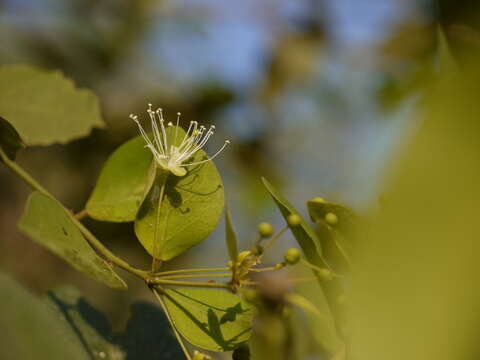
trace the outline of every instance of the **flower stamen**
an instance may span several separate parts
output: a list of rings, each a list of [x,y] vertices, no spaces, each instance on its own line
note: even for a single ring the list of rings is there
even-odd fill
[[[144,129],[140,123],[137,115],[130,114],[130,118],[135,121],[139,129],[141,135],[146,142],[145,146],[151,151],[157,164],[162,168],[169,171],[178,176],[182,176],[186,174],[185,167],[205,163],[212,160],[221,153],[230,142],[226,140],[222,147],[212,156],[204,160],[193,162],[185,163],[190,159],[201,149],[205,146],[214,133],[215,127],[213,124],[209,129],[202,125],[200,127],[197,121],[191,121],[184,137],[178,146],[177,144],[178,134],[181,113],[177,113],[176,125],[171,122],[167,122],[167,128],[172,128],[175,126],[175,134],[173,140],[169,145],[162,109],[152,110],[152,104],[148,104],[147,112],[150,118],[153,135],[153,139]]]

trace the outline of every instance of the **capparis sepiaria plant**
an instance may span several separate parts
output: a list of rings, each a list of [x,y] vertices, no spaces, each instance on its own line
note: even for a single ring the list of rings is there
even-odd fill
[[[221,352],[236,359],[299,359],[314,353],[320,353],[327,358],[344,359],[346,342],[344,276],[350,265],[348,235],[355,217],[349,209],[318,197],[307,203],[313,226],[265,179],[261,179],[285,221],[285,226],[275,231],[270,223],[261,222],[257,228],[258,235],[249,249],[239,249],[231,215],[224,205],[224,185],[213,160],[228,149],[228,139],[211,155],[204,150],[214,134],[215,126],[206,127],[193,120],[185,130],[180,125],[180,114],[172,121],[165,120],[161,109],[148,104],[146,116],[130,115],[133,137],[113,151],[101,170],[94,188],[83,210],[74,213],[15,161],[15,154],[24,146],[63,143],[87,134],[93,126],[103,126],[95,96],[88,91],[76,89],[63,75],[23,66],[8,66],[0,69],[0,157],[3,164],[33,189],[18,224],[21,231],[89,277],[112,288],[127,290],[127,285],[116,270],[121,269],[134,275],[148,287],[161,308],[186,359],[206,360]],[[138,240],[151,257],[151,268],[145,269],[136,268],[126,259],[110,251],[101,240],[102,234],[93,234],[84,223],[84,217],[111,223],[130,223]],[[205,240],[216,227],[223,212],[225,219],[225,235],[230,261],[217,267],[164,269],[165,263],[188,251],[195,251],[195,246]],[[262,258],[288,229],[292,232],[300,247],[288,250],[276,264],[262,264]],[[314,330],[313,346],[301,347],[292,339],[299,322]],[[89,350],[94,358],[124,359],[126,354],[106,348],[101,351]],[[174,358],[152,354],[149,358]],[[284,276],[286,266],[293,275]],[[315,287],[315,293],[308,291]]]

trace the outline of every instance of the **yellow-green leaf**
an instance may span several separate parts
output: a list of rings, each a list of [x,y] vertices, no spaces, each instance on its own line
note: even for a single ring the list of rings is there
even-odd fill
[[[23,215],[18,224],[20,230],[26,234],[38,243],[66,261],[76,269],[86,274],[92,278],[113,288],[124,289],[127,287],[124,281],[113,271],[111,266],[104,260],[97,255],[84,238],[63,207],[55,200],[39,192],[35,192],[30,195]]]
[[[163,260],[169,260],[204,240],[215,228],[224,206],[224,191],[222,181],[215,165],[211,160],[202,164],[189,167],[185,176],[168,175],[159,213],[158,206],[161,189],[164,180],[163,173],[159,175],[150,190],[138,213],[135,223],[135,233],[144,247],[152,257]],[[181,141],[185,133],[181,128],[169,127],[168,134],[170,144],[173,140],[173,134],[177,133],[177,142]],[[207,154],[200,149],[190,160],[192,162],[201,161],[208,158]],[[157,218],[159,222],[157,227]]]
[[[163,297],[168,310],[177,329],[191,344],[207,350],[220,352],[232,350],[246,343],[250,336],[251,331],[252,311],[248,304],[239,297],[226,291],[207,289],[166,289]]]
[[[155,169],[152,163],[152,154],[149,150],[145,148],[145,142],[140,135],[128,141],[122,145],[110,156],[101,172],[96,185],[86,205],[86,210],[91,217],[98,220],[116,222],[123,222],[134,221],[142,202],[146,195],[155,175]]]
[[[58,71],[48,71],[25,65],[10,65],[0,67],[0,116],[6,118],[16,129],[27,145],[48,145],[54,143],[66,143],[74,139],[88,135],[93,127],[100,127],[104,126],[97,97],[89,90],[76,88],[73,82]]]

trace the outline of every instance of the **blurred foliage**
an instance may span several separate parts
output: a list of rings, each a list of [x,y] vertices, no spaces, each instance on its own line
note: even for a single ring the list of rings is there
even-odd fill
[[[260,311],[255,320],[250,348],[236,349],[233,359],[299,359],[320,354],[336,359],[477,359],[475,336],[478,325],[478,292],[475,282],[478,269],[475,221],[479,200],[478,102],[480,25],[478,0],[425,0],[407,16],[395,18],[373,46],[343,52],[338,39],[336,20],[327,9],[329,1],[305,1],[303,15],[284,18],[274,16],[269,4],[249,16],[273,25],[263,45],[256,77],[235,83],[197,66],[209,51],[202,48],[210,23],[214,22],[218,5],[184,8],[147,0],[37,2],[33,11],[25,1],[0,1],[0,64],[26,63],[42,69],[59,70],[100,97],[107,131],[92,130],[92,135],[63,147],[31,148],[19,154],[18,161],[30,169],[72,209],[82,210],[103,162],[112,151],[132,135],[132,125],[126,118],[127,113],[144,111],[146,101],[161,105],[171,113],[181,110],[184,119],[198,119],[205,123],[217,122],[219,132],[235,139],[230,155],[219,167],[230,172],[231,196],[245,207],[252,221],[240,216],[239,224],[262,221],[266,195],[258,179],[260,174],[285,187],[299,205],[312,191],[339,191],[328,198],[351,201],[345,188],[353,181],[351,192],[362,193],[365,188],[355,182],[355,172],[371,172],[360,142],[374,141],[394,113],[412,101],[421,105],[409,138],[390,162],[390,172],[382,188],[376,185],[375,194],[385,192],[380,209],[373,206],[361,217],[360,236],[351,240],[351,226],[344,226],[351,212],[331,201],[320,208],[310,202],[308,209],[317,229],[304,222],[292,231],[314,266],[332,267],[345,277],[326,282],[315,269],[318,282],[294,285],[306,301],[287,297],[293,286],[286,277],[259,277]],[[2,281],[0,330],[5,359],[56,358],[107,355],[116,358],[181,358],[161,312],[151,304],[136,304],[125,333],[113,332],[105,317],[71,289],[50,293],[49,301],[66,322],[51,321],[51,311],[7,277]],[[0,167],[0,266],[17,274],[27,286],[40,292],[62,281],[77,283],[110,309],[144,293],[134,287],[131,295],[104,293],[79,279],[52,257],[20,236],[13,226],[28,192]],[[67,136],[73,140],[101,123],[97,105],[84,117],[85,107],[75,102],[65,111],[58,95],[41,118],[59,131],[72,130],[57,125],[79,117],[90,125]],[[86,220],[95,233],[103,234],[107,244],[140,265],[147,262],[146,252],[134,242],[132,229]],[[172,47],[159,46],[172,23],[177,27],[191,31],[190,46],[199,53],[187,60],[197,74],[187,82],[181,68],[180,37],[168,39]],[[17,94],[9,98],[4,86],[19,85],[5,80],[0,88],[4,102],[18,109],[1,115],[14,124],[18,110],[45,90],[41,88],[34,94]],[[212,242],[206,252],[179,257],[172,265],[216,259],[221,250]],[[21,142],[12,138],[0,117],[0,142],[12,158]],[[268,188],[285,216],[301,214],[272,187]],[[47,127],[38,122],[35,127],[25,127],[27,143],[48,143],[59,140],[31,140]],[[365,74],[375,91],[358,85],[357,73]],[[166,52],[178,60],[178,67],[169,66],[158,52]],[[315,152],[306,147],[307,134],[315,137]],[[325,134],[315,134],[311,123],[321,124]],[[378,147],[384,161],[392,147]],[[245,232],[238,232],[239,247],[246,243]],[[313,317],[309,304],[326,317]],[[335,148],[356,153],[350,159]],[[378,121],[374,126],[362,120],[366,116]],[[345,258],[345,253],[353,254],[353,266]],[[380,113],[363,112],[369,105]],[[406,139],[397,133],[390,142]],[[294,269],[295,276],[312,276]],[[226,56],[217,50],[213,58]],[[117,321],[123,309],[116,308]],[[205,322],[216,325],[213,316]],[[360,19],[366,14],[350,15]],[[31,347],[20,346],[31,341]]]
[[[386,186],[384,204],[363,229],[356,254],[357,260],[350,304],[352,308],[351,319],[352,323],[351,352],[358,359],[471,359],[479,357],[477,345],[479,290],[476,279],[479,269],[478,229],[474,224],[479,211],[480,195],[478,187],[480,176],[479,170],[480,148],[478,138],[480,131],[478,98],[480,74],[476,66],[461,73],[443,73],[425,101],[419,133],[403,147],[404,152],[391,166],[390,180]]]

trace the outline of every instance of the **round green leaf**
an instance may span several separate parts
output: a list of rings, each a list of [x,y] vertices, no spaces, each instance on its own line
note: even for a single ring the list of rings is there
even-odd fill
[[[66,143],[74,139],[88,135],[93,127],[104,127],[97,98],[90,90],[75,88],[74,83],[57,71],[45,71],[33,67],[21,65],[0,66],[0,115],[8,119],[18,132],[27,145],[48,145],[54,143]]]
[[[159,175],[150,190],[138,213],[135,225],[135,232],[140,241],[151,256],[166,261],[182,253],[202,241],[215,229],[224,206],[224,193],[222,181],[215,165],[211,160],[202,164],[189,167],[185,176],[176,176],[170,173],[166,179],[164,194],[159,213],[158,207],[161,185],[164,179],[164,172]],[[202,161],[208,158],[207,154],[200,149],[190,160],[190,162]],[[178,141],[181,141],[184,134],[184,130],[178,129]],[[168,135],[175,133],[175,127],[171,127]],[[155,226],[158,218],[158,226]]]
[[[91,217],[101,221],[123,222],[134,221],[141,204],[154,177],[155,170],[152,166],[152,153],[145,146],[145,142],[142,137],[138,136],[128,141],[122,145],[110,156],[101,172],[98,180],[93,192],[86,205],[86,210]]]
[[[98,256],[83,237],[79,230],[61,205],[55,200],[39,192],[34,192],[29,198],[23,215],[18,224],[19,228],[26,234],[41,245],[46,247],[55,254],[63,259],[76,269],[86,274],[92,278],[109,286],[115,288],[124,289],[127,287],[123,280],[115,273],[107,262]]]
[[[183,337],[196,346],[207,350],[220,352],[233,350],[242,345],[249,339],[251,332],[251,325],[253,313],[249,305],[236,295],[224,291],[208,289],[166,289],[163,297],[168,310],[176,327]]]

